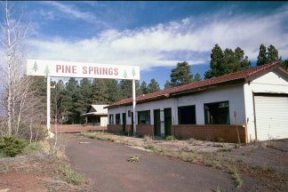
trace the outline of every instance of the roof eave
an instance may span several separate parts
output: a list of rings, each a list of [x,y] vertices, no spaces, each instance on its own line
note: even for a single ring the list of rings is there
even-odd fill
[[[245,82],[245,78],[241,78],[241,79],[232,80],[227,82],[217,83],[218,84],[209,85],[202,87],[196,88],[189,90],[184,91],[172,94],[171,93],[171,97],[176,97],[188,95],[197,93],[207,91],[209,89],[218,88],[216,87],[227,85],[232,85],[236,84],[243,83]]]

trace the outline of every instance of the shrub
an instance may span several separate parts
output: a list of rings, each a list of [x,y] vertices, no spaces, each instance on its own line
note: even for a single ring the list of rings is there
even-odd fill
[[[18,136],[27,139],[25,140],[30,140],[31,135],[31,131],[32,131],[32,141],[40,141],[45,139],[46,137],[47,139],[48,133],[47,128],[45,126],[37,125],[33,125],[31,130],[30,130],[30,126],[27,124],[22,123],[19,128]]]
[[[173,136],[171,135],[170,135],[168,136],[167,137],[166,135],[165,140],[168,140],[173,141],[177,139]]]
[[[24,139],[20,139],[13,137],[4,137],[0,139],[0,150],[4,152],[7,156],[14,157],[18,154],[20,154],[27,145],[28,144]]]

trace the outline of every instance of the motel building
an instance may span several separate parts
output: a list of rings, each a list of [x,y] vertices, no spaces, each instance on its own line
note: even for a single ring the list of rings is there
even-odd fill
[[[107,107],[109,120],[108,131],[118,133],[123,132],[132,131],[132,123],[136,122],[136,135],[141,136],[148,135],[158,137],[164,137],[170,135],[180,139],[185,139],[192,138],[204,140],[222,140],[225,142],[238,142],[247,143],[255,141],[261,141],[273,139],[281,139],[288,138],[288,73],[277,63],[272,63],[249,69],[198,82],[194,82],[173,88],[139,96],[136,99],[136,112],[135,119],[133,119],[132,106],[132,98],[124,99],[112,104]]]

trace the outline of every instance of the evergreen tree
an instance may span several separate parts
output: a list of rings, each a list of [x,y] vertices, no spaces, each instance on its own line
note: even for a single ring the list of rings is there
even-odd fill
[[[108,90],[107,91],[108,87],[106,85],[105,79],[94,79],[92,83],[92,103],[95,104],[107,104],[109,99]]]
[[[64,107],[66,112],[65,115],[66,115],[68,119],[68,123],[79,123],[80,121],[80,116],[82,112],[81,104],[79,102],[80,98],[79,96],[80,94],[78,81],[74,78],[70,78],[66,84],[64,93],[63,104]]]
[[[223,68],[224,58],[224,54],[221,48],[217,43],[212,50],[210,57],[211,58],[210,63],[210,70],[209,70],[205,73],[205,77],[206,79],[218,76],[222,74],[223,74],[224,69]]]
[[[159,83],[153,78],[153,80],[152,78],[149,84],[148,83],[147,89],[148,93],[152,93],[153,92],[161,90],[160,89]]]
[[[171,84],[167,79],[164,85],[164,89],[168,89],[171,88]]]
[[[268,48],[267,59],[267,63],[271,63],[275,61],[279,61],[278,50],[272,45],[271,44]]]
[[[283,61],[282,60],[281,64],[286,71],[288,71],[288,59],[287,59]]]
[[[92,101],[92,86],[90,80],[86,79],[88,78],[83,78],[80,82],[80,87],[79,104],[82,106],[80,107],[82,112],[85,112],[90,105],[93,104]]]
[[[193,78],[193,81],[201,81],[202,79],[201,80],[201,75],[198,73],[196,73]]]
[[[148,92],[147,85],[145,81],[141,81],[143,82],[141,83],[140,88],[142,92],[142,94],[147,94]]]
[[[119,100],[120,99],[119,92],[119,86],[117,80],[112,79],[108,79],[106,80],[107,94],[108,95],[107,102],[108,100],[107,104],[110,104],[115,102]]]
[[[119,86],[120,90],[120,97],[121,99],[128,98],[132,97],[132,81],[130,80],[120,80]]]
[[[262,44],[261,44],[259,48],[259,53],[257,59],[257,64],[256,62],[257,66],[259,66],[265,64],[267,64],[268,63],[267,54],[266,46]]]
[[[181,63],[177,63],[177,67],[171,70],[170,78],[171,86],[173,87],[181,85],[188,83],[192,81],[192,76],[190,67],[188,63],[187,62],[183,62]]]
[[[63,101],[65,97],[65,86],[62,80],[61,80],[57,82],[53,82],[54,86],[54,87],[51,91],[51,108],[52,118],[54,118],[54,122],[55,120],[57,124],[58,123],[62,122],[62,117],[64,117],[65,111],[65,106],[63,105]]]
[[[238,47],[233,51],[232,49],[226,48],[223,53],[221,48],[216,44],[214,48],[212,50],[210,64],[210,69],[205,73],[205,77],[206,79],[219,76],[244,69],[249,68],[251,64],[250,63],[247,57],[242,49]]]

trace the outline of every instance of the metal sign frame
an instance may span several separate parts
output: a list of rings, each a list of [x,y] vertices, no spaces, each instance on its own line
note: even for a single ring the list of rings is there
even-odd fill
[[[134,137],[136,134],[136,98],[135,80],[140,80],[140,70],[139,66],[130,66],[118,65],[100,64],[86,63],[72,62],[62,61],[48,60],[44,60],[28,59],[26,66],[26,75],[31,76],[46,76],[47,80],[47,126],[48,132],[51,136],[51,130],[50,132],[51,124],[51,87],[50,85],[51,81],[51,77],[69,77],[90,78],[117,79],[132,80],[132,100],[133,118],[134,120],[133,125],[133,129]]]

